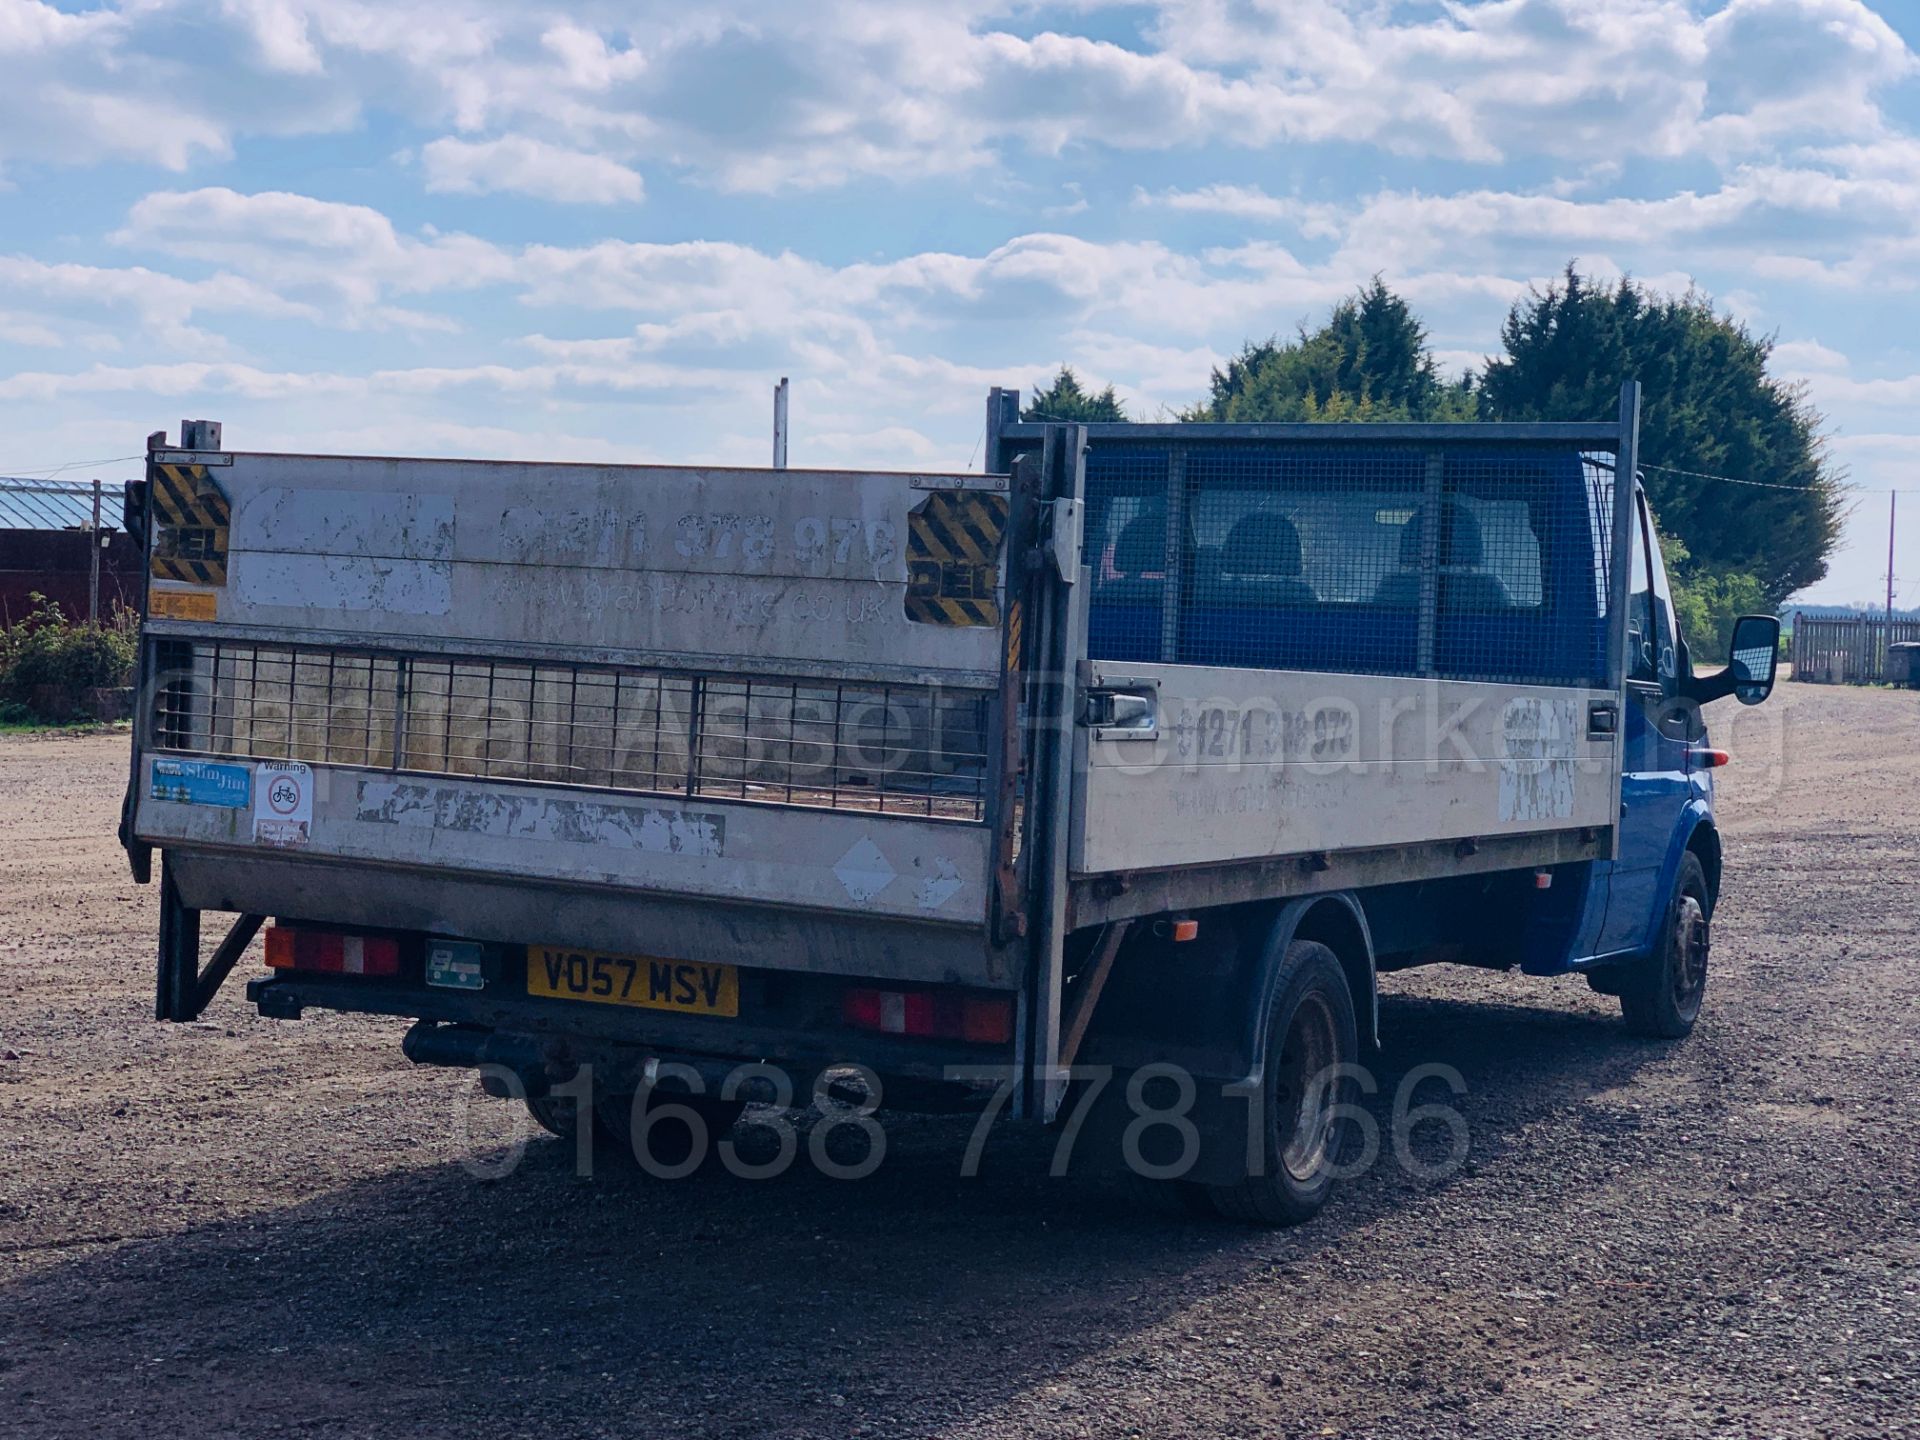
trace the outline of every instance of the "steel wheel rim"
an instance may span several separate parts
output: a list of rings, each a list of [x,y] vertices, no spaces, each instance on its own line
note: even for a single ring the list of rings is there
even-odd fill
[[[1302,1184],[1313,1183],[1328,1161],[1333,1128],[1336,1082],[1331,1072],[1337,1061],[1337,1029],[1331,1008],[1319,993],[1305,994],[1289,1020],[1287,1032],[1280,1051],[1275,1088],[1276,1115],[1283,1121],[1281,1163],[1289,1177]]]
[[[1709,947],[1708,923],[1704,908],[1697,896],[1685,893],[1681,898],[1676,910],[1673,939],[1672,994],[1675,1005],[1681,1015],[1689,1017],[1697,1012],[1702,1002],[1706,981]]]

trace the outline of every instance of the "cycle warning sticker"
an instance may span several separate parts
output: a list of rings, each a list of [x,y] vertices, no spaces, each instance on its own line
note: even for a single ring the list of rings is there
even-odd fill
[[[295,762],[262,762],[257,765],[254,784],[253,831],[255,843],[281,848],[292,848],[306,845],[311,837],[313,794],[313,771],[306,764]]]

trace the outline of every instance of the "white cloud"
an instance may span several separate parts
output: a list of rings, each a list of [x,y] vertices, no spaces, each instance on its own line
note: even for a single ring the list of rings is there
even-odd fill
[[[1773,348],[1772,358],[1773,368],[1780,373],[1791,376],[1814,372],[1844,371],[1848,366],[1848,358],[1843,354],[1813,340],[1781,342]]]
[[[490,243],[462,235],[402,236],[384,214],[370,208],[279,191],[245,195],[220,186],[189,192],[156,192],[138,201],[112,239],[121,246],[223,267],[218,280],[243,277],[250,291],[327,323],[356,328],[429,330],[458,328],[450,318],[390,304],[388,296],[471,289],[508,279],[512,270],[505,252]]]
[[[285,298],[266,287],[237,275],[223,274],[192,281],[144,267],[113,268],[0,256],[0,294],[62,310],[69,336],[97,339],[100,332],[125,323],[118,318],[130,314],[148,338],[163,345],[204,355],[224,355],[227,342],[192,323],[198,316],[243,315],[278,319],[323,320],[323,312]]]
[[[613,159],[514,135],[474,143],[447,136],[429,143],[420,151],[428,191],[472,194],[515,193],[567,203],[637,203],[645,197],[642,175]]]
[[[1294,229],[1305,238],[1334,240],[1349,269],[1402,271],[1425,264],[1453,269],[1492,258],[1559,256],[1593,261],[1621,246],[1689,265],[1732,257],[1759,277],[1838,286],[1920,285],[1920,145],[1885,143],[1807,151],[1786,162],[1738,166],[1714,189],[1641,198],[1628,195],[1576,200],[1561,194],[1474,189],[1442,194],[1389,190],[1337,204],[1272,195],[1255,186],[1220,186],[1135,193],[1139,205]]]
[[[1753,156],[1788,135],[1870,145],[1886,132],[1878,94],[1915,73],[1915,55],[1861,0],[1733,0],[1704,18],[1686,0],[1457,0],[1442,7],[1357,0],[1158,0],[1139,48],[1048,30],[1031,33],[1024,0],[924,0],[773,7],[754,0],[719,0],[700,8],[582,3],[561,22],[546,10],[492,0],[120,0],[75,16],[36,0],[0,0],[0,60],[14,73],[0,92],[0,163],[131,158],[176,169],[230,152],[239,135],[347,131],[376,110],[452,134],[424,170],[431,183],[565,199],[638,197],[637,159],[736,191],[831,185],[868,174],[907,179],[974,169],[1012,148],[1154,150],[1215,144],[1252,148],[1332,139],[1489,164],[1522,153],[1612,161],[1629,154]],[[195,36],[191,60],[179,54],[179,34]]]

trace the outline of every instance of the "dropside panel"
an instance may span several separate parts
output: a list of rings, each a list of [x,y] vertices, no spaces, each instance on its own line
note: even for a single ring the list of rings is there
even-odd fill
[[[1073,850],[1076,874],[1144,870],[1612,825],[1614,736],[1589,734],[1590,712],[1613,703],[1608,690],[1305,672],[1097,663],[1090,668],[1092,689],[1153,697],[1152,738],[1125,737],[1121,727],[1091,730]]]

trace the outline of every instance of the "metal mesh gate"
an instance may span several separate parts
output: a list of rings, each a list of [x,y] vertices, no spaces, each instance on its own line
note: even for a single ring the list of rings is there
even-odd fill
[[[534,663],[201,641],[162,641],[154,656],[154,744],[161,750],[846,809],[979,821],[984,813],[987,699],[984,692],[921,686],[768,679],[635,668]]]

